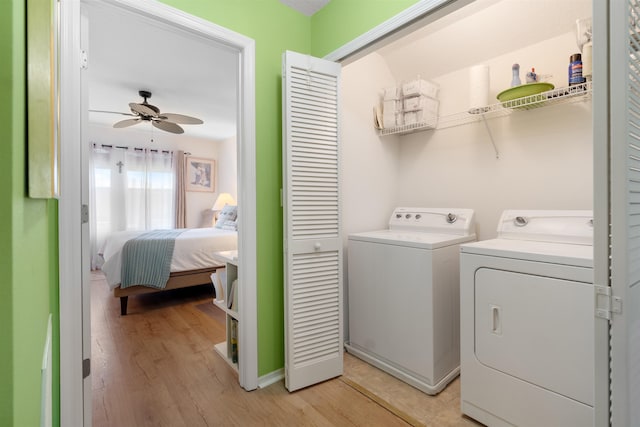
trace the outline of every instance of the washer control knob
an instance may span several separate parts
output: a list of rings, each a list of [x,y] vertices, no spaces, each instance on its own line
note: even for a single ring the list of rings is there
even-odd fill
[[[411,218],[411,214],[406,214],[405,217],[407,219]]]
[[[448,223],[453,224],[457,219],[457,215],[453,214],[454,213],[450,213],[448,214],[446,219]]]
[[[396,218],[402,218],[402,214],[398,213],[396,214]]]
[[[528,224],[528,220],[526,217],[518,216],[514,218],[514,224],[519,227],[522,227]]]
[[[419,219],[423,216],[420,214],[416,214],[415,217],[415,219]]]

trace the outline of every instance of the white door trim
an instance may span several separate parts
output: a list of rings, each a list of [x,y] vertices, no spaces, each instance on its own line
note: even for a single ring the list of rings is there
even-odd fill
[[[91,415],[83,413],[82,344],[82,243],[81,211],[83,184],[82,179],[81,100],[80,39],[80,4],[92,0],[60,0],[59,55],[60,77],[60,140],[65,142],[60,144],[61,195],[59,200],[60,360],[60,425],[90,425]],[[252,39],[153,0],[100,0],[102,4],[106,3],[138,15],[153,19],[235,49],[239,53],[238,128],[238,175],[240,220],[238,248],[240,253],[239,275],[242,285],[239,296],[243,307],[239,329],[240,346],[243,350],[239,374],[240,385],[249,391],[257,387],[257,318],[256,225],[255,124],[255,43]]]
[[[610,184],[609,175],[610,128],[609,83],[610,79],[609,60],[609,3],[594,1],[592,5],[593,29],[598,36],[594,38],[593,73],[593,94],[592,98],[593,112],[593,177],[594,197],[593,201],[594,223],[594,281],[595,285],[610,286],[609,227],[611,221],[609,207]],[[609,345],[609,322],[597,317],[594,322],[595,329],[594,352],[595,371],[594,384],[594,425],[608,425],[610,417],[609,404]]]
[[[82,252],[81,207],[82,203],[80,145],[81,124],[80,93],[80,1],[61,1],[60,6],[59,48],[60,84],[60,130],[60,141],[65,141],[60,147],[60,182],[61,188],[58,211],[59,219],[59,288],[60,338],[60,425],[84,426],[83,381],[81,365],[83,355],[82,318]]]

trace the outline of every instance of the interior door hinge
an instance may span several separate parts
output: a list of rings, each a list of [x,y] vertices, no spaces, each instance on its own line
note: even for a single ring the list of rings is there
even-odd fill
[[[88,357],[87,359],[83,359],[82,367],[83,379],[88,377],[90,375],[91,369],[91,365],[90,360]]]
[[[81,69],[88,69],[88,58],[87,51],[83,49],[80,52],[80,63]]]
[[[89,222],[89,209],[88,205],[84,204],[81,207],[81,223],[84,224]]]
[[[595,316],[603,319],[611,320],[613,314],[622,314],[622,298],[612,295],[612,288],[609,286],[594,285],[595,299]]]

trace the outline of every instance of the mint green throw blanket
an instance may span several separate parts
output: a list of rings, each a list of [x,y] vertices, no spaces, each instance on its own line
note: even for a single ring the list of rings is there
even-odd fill
[[[175,229],[171,230],[155,230],[147,232],[126,242],[122,250],[121,289],[137,285],[142,285],[159,289],[164,289],[169,278],[171,262],[175,245],[175,239],[186,229]]]

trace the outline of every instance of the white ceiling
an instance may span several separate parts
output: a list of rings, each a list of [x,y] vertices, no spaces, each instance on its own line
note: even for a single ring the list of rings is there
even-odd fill
[[[487,54],[498,56],[574,30],[576,25],[576,18],[591,17],[591,0],[477,0],[472,3],[409,34],[380,48],[377,52],[384,57],[397,80],[414,79],[418,73],[424,77],[441,75],[479,63],[487,59]],[[575,52],[567,52],[566,59],[568,65],[569,55]],[[447,60],[442,60],[445,51]]]
[[[138,90],[149,90],[153,96],[147,101],[160,108],[161,112],[182,114],[197,117],[205,122],[201,125],[181,125],[188,136],[218,140],[228,139],[236,134],[238,54],[223,45],[213,46],[211,42],[187,33],[177,33],[162,24],[126,14],[103,5],[91,3],[89,10],[89,80],[89,109],[129,113],[129,102],[142,102]],[[128,118],[123,115],[91,112],[89,118],[91,123],[111,126],[115,122]],[[124,131],[153,126],[147,122],[142,122],[130,128],[120,129]]]
[[[324,7],[331,0],[279,0],[284,4],[308,16],[311,16]]]

